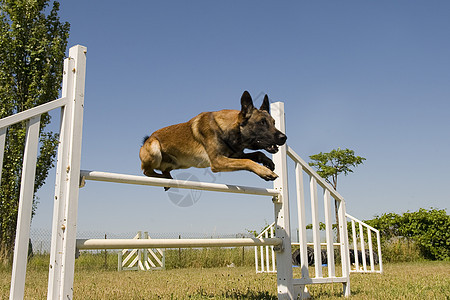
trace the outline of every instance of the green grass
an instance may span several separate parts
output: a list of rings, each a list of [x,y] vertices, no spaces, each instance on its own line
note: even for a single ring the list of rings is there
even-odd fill
[[[210,268],[186,268],[147,272],[125,271],[120,273],[111,269],[97,268],[93,270],[88,268],[87,257],[85,262],[77,260],[74,288],[75,299],[207,299],[277,299],[276,288],[276,276],[268,274],[255,274],[254,267],[250,266],[240,266],[233,268],[222,267]],[[384,274],[351,274],[351,286],[352,296],[348,299],[450,299],[450,262],[439,262],[424,261],[420,262],[390,263],[384,265]],[[47,269],[43,259],[31,261],[28,269],[25,299],[46,299]],[[314,299],[342,299],[342,284],[329,284],[308,286]],[[0,299],[8,299],[11,271],[6,268],[0,268]],[[299,268],[295,268],[296,274]]]

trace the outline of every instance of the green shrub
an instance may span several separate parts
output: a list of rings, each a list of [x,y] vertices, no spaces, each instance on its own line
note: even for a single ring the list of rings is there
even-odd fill
[[[435,260],[450,260],[450,217],[445,210],[438,210],[432,208],[428,210],[422,208],[415,212],[407,212],[401,215],[393,213],[389,213],[373,218],[375,219],[364,221],[380,231],[383,249],[389,249],[397,247],[397,249],[405,249],[405,251],[413,251],[411,247],[419,249],[421,258]]]

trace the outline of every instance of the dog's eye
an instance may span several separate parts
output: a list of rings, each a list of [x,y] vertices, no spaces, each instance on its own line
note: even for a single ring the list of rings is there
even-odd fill
[[[267,123],[266,119],[262,119],[260,122],[260,125],[263,126],[267,126]]]

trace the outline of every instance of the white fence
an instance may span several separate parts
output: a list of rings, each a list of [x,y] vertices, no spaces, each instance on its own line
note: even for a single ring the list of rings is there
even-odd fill
[[[124,249],[118,252],[118,271],[135,270],[140,270],[145,271],[165,269],[165,249],[151,248],[143,249]],[[150,239],[148,232],[144,232],[143,237],[141,232],[139,231],[133,239]]]
[[[340,248],[342,260],[341,276],[337,276],[335,270],[331,223],[331,199],[336,199],[339,203],[339,223],[342,228],[345,218],[345,203],[342,197],[338,194],[326,183],[291,149],[285,145],[280,147],[278,153],[273,156],[275,171],[279,176],[274,182],[274,189],[269,189],[221,184],[184,181],[92,171],[80,171],[84,96],[84,86],[86,59],[86,47],[76,46],[70,49],[69,58],[64,61],[64,70],[62,98],[19,114],[0,120],[0,149],[4,148],[7,127],[21,121],[28,120],[27,142],[25,150],[20,202],[10,295],[10,299],[22,299],[24,294],[26,266],[36,159],[39,130],[39,115],[52,109],[61,107],[60,140],[57,161],[51,248],[47,299],[72,299],[76,246],[80,249],[115,249],[164,248],[249,246],[273,247],[276,255],[277,285],[278,299],[292,299],[309,297],[304,285],[310,284],[339,282],[343,284],[345,297],[350,294],[348,243],[347,231],[341,228]],[[271,197],[274,204],[275,218],[274,237],[223,239],[129,239],[122,240],[100,239],[76,240],[76,226],[80,177],[85,181],[92,180],[130,184],[196,189],[222,192],[258,195]],[[294,160],[296,167],[297,200],[302,267],[301,278],[293,278],[289,201],[287,175],[287,156]],[[309,277],[306,255],[306,237],[305,212],[303,189],[303,171],[310,175],[310,183],[315,255],[316,262],[314,278]],[[317,191],[317,184],[323,188],[328,262],[328,274],[323,273],[320,263],[319,215]],[[284,106],[283,102],[271,103],[272,115],[279,130],[285,133]]]
[[[355,269],[351,268],[351,272],[376,273],[382,273],[383,271],[381,248],[381,243],[379,230],[376,229],[350,215],[346,214],[347,218],[351,220],[352,228],[353,249],[351,250],[349,255],[353,257],[352,261],[354,261],[354,268]],[[377,240],[377,252],[375,253],[373,249],[372,236],[372,231],[375,235]],[[367,253],[369,254],[370,270],[367,267]],[[364,235],[364,227],[367,234],[367,243],[365,242]],[[357,232],[355,223],[358,223],[358,233]],[[368,249],[366,249],[366,244],[368,245]],[[358,265],[362,262],[362,266]],[[358,241],[358,236],[359,234],[359,244]],[[376,265],[379,265],[377,270]]]
[[[273,246],[262,246],[258,247],[255,247],[255,263],[256,273],[275,273],[277,272],[276,268],[276,264],[274,248]],[[274,230],[275,222],[265,228],[256,238],[271,238],[275,236]]]
[[[352,225],[352,229],[353,249],[349,249],[349,267],[350,272],[369,273],[383,273],[380,234],[378,230],[348,214],[346,214],[346,218],[350,220]],[[255,267],[256,273],[276,273],[276,264],[273,247],[255,247]],[[274,237],[273,229],[276,223],[272,223],[265,228],[257,237]],[[372,244],[372,231],[375,235],[377,240],[377,252],[374,252]],[[322,252],[322,247],[328,247],[328,243],[320,243],[320,248]],[[292,242],[291,245],[300,247],[300,242]],[[315,242],[307,242],[306,246],[315,246]],[[333,243],[333,247],[340,247],[341,243]],[[359,224],[358,231],[355,228],[355,222]],[[367,242],[365,242],[364,236],[364,232],[366,232]],[[309,266],[310,257],[308,257],[307,261]],[[370,264],[370,270],[367,266],[368,261]],[[293,256],[293,264],[295,262]]]

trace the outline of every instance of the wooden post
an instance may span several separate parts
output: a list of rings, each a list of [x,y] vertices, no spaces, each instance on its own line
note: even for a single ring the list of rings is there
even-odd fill
[[[291,242],[288,187],[287,176],[287,145],[279,146],[279,151],[273,155],[273,161],[275,165],[275,173],[279,176],[274,182],[274,189],[279,190],[280,196],[274,198],[275,224],[275,236],[283,240],[282,248],[277,247],[276,253],[277,269],[277,277],[278,299],[296,299],[300,294],[294,292],[292,263]],[[271,103],[271,114],[275,121],[275,125],[281,132],[285,133],[285,124],[284,103],[281,102]]]
[[[80,176],[81,150],[83,118],[86,62],[86,47],[78,45],[69,49],[69,56],[64,63],[64,70],[62,96],[68,98],[68,103],[62,110],[61,116],[60,139],[57,162],[54,205],[52,231],[52,238],[50,255],[49,276],[47,299],[73,299],[74,266],[75,262],[76,230]]]
[[[26,141],[23,162],[21,184],[19,201],[18,214],[13,264],[10,294],[10,299],[23,299],[24,293],[29,240],[34,191],[34,185],[38,146],[39,141],[40,115],[31,118],[28,122],[26,136]]]

